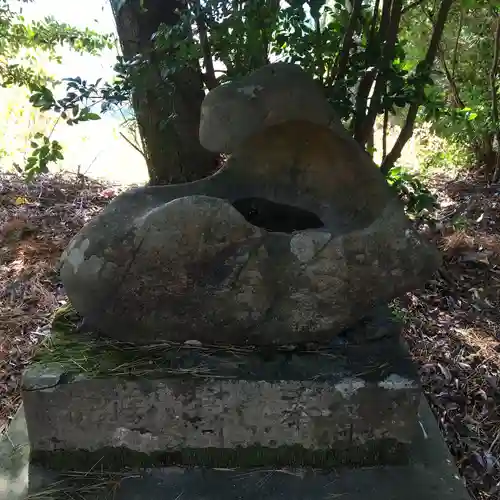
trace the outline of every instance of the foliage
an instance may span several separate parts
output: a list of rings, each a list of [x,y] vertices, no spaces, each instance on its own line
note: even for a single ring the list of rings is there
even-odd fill
[[[106,47],[111,47],[113,40],[111,36],[99,34],[89,29],[79,30],[65,23],[61,23],[52,18],[48,17],[41,21],[27,23],[21,14],[15,9],[22,1],[0,0],[0,87],[26,87],[32,92],[31,103],[45,111],[60,108],[61,113],[65,113],[70,106],[72,110],[76,110],[75,103],[78,99],[77,94],[72,96],[68,85],[68,93],[61,103],[56,103],[52,93],[58,82],[36,67],[36,52],[42,52],[48,55],[50,59],[60,62],[60,58],[57,53],[58,48],[65,46],[75,51],[96,54]],[[61,144],[38,132],[31,142],[32,151],[27,160],[25,170],[28,177],[47,171],[49,162],[56,162],[63,158]],[[78,110],[73,121],[75,123],[100,117],[85,107]]]
[[[298,64],[314,76],[324,88],[326,96],[358,142],[368,151],[372,151],[373,131],[378,116],[383,115],[386,124],[390,115],[402,110],[408,110],[404,126],[393,148],[389,152],[383,147],[382,170],[385,175],[398,159],[405,144],[411,135],[419,106],[427,98],[424,90],[433,84],[430,73],[442,32],[452,0],[444,0],[435,4],[431,17],[435,24],[426,40],[425,49],[417,58],[409,59],[406,53],[407,42],[400,29],[401,18],[410,16],[417,3],[400,0],[379,0],[372,3],[318,0],[281,2],[245,1],[232,3],[209,0],[202,5],[198,2],[190,2],[191,8],[184,11],[177,26],[170,27],[156,34],[154,50],[167,67],[162,69],[165,74],[175,73],[181,66],[197,64],[197,60],[203,60],[204,85],[209,89],[225,80],[235,78],[272,60],[282,60]],[[221,76],[215,75],[214,60],[223,61],[225,69]],[[188,54],[188,59],[176,58],[175,66],[171,64],[173,52],[177,55]],[[186,38],[186,33],[194,34]]]
[[[466,150],[464,160],[470,160],[471,153],[475,158],[476,164],[486,164],[491,171],[494,167],[498,156],[497,136],[499,132],[498,118],[495,118],[495,102],[498,98],[498,90],[497,86],[498,70],[495,66],[495,30],[499,23],[499,14],[498,7],[488,0],[478,0],[471,2],[456,2],[452,8],[439,48],[433,86],[428,88],[421,115],[421,119],[432,123],[433,131],[450,142],[453,149]],[[415,57],[422,51],[419,35],[433,28],[424,2],[421,8],[416,11],[414,20],[403,28],[409,40],[412,40],[411,50]]]
[[[38,22],[27,23],[23,17],[13,9],[12,5],[17,3],[0,0],[0,86],[4,87],[13,86],[27,86],[33,89],[38,87],[43,83],[47,84],[51,81],[47,76],[36,72],[28,65],[23,65],[15,61],[28,49],[41,50],[50,54],[52,58],[57,59],[56,48],[63,46],[67,46],[76,51],[97,54],[104,48],[112,45],[112,38],[108,35],[101,35],[89,29],[79,30],[65,23],[61,23],[50,17]]]
[[[120,57],[115,67],[117,75],[112,83],[101,83],[101,78],[92,84],[78,77],[63,79],[66,83],[66,91],[63,97],[57,98],[52,90],[45,86],[37,86],[31,96],[29,101],[36,107],[43,111],[50,110],[58,114],[57,122],[63,120],[70,126],[89,121],[98,120],[102,117],[97,111],[103,113],[130,101],[131,82],[129,64]],[[27,161],[25,170],[29,178],[48,171],[48,162],[55,162],[63,158],[60,146],[56,141],[50,141],[57,144],[54,153],[47,156],[46,149],[35,147]],[[43,137],[47,144],[50,140],[50,137]]]
[[[413,57],[408,57],[409,30],[401,30],[403,20],[411,18],[417,3],[406,0],[377,0],[373,2],[338,0],[291,0],[285,3],[277,0],[250,0],[230,2],[223,0],[189,0],[183,10],[177,12],[178,22],[169,25],[161,24],[151,36],[151,47],[132,58],[119,60],[117,79],[110,83],[89,83],[77,78],[68,81],[67,95],[57,99],[42,83],[35,86],[32,102],[41,109],[54,111],[70,124],[94,118],[95,106],[99,102],[103,112],[128,100],[134,89],[155,85],[150,73],[159,71],[169,86],[166,90],[173,94],[182,91],[176,87],[174,76],[184,68],[191,67],[202,74],[205,89],[210,89],[220,83],[240,76],[272,60],[283,60],[298,64],[313,75],[323,87],[326,95],[357,141],[368,150],[372,151],[373,129],[378,116],[384,116],[386,124],[389,115],[408,109],[405,125],[393,149],[383,153],[382,170],[387,174],[398,158],[404,145],[410,136],[419,105],[429,97],[423,90],[433,86],[430,72],[442,31],[452,0],[442,0],[435,5],[428,0],[423,2],[435,7],[429,14],[433,24],[420,51],[413,51]],[[163,118],[167,121],[175,116],[175,110]],[[90,50],[93,46],[87,38],[87,46]],[[147,10],[147,0],[141,4]]]
[[[323,86],[327,96],[344,122],[361,127],[364,118],[368,119],[368,128],[372,129],[377,116],[386,110],[393,111],[415,101],[418,89],[430,82],[428,70],[418,61],[407,61],[405,51],[406,40],[397,38],[398,19],[393,19],[393,27],[382,25],[377,6],[355,2],[354,6],[343,0],[334,3],[320,0],[292,1],[287,3],[258,1],[236,2],[237,6],[230,7],[226,1],[208,0],[203,6],[184,11],[177,26],[161,27],[155,36],[155,51],[164,55],[162,70],[167,74],[203,58],[205,82],[214,81],[218,83],[241,76],[273,59],[296,63],[315,77]],[[363,78],[372,83],[379,83],[379,95],[372,96],[372,101],[366,110],[368,96],[356,90],[356,86]],[[209,74],[212,70],[206,60],[222,62],[225,69],[220,76]],[[174,50],[176,54],[175,61],[168,57]],[[185,37],[190,30],[194,30],[194,36]],[[354,28],[348,33],[350,22]],[[359,139],[365,145],[364,136]],[[395,33],[387,32],[390,27]],[[380,65],[380,71],[374,71]],[[206,30],[206,37],[201,35]]]
[[[404,203],[409,216],[421,218],[436,208],[437,202],[436,198],[417,175],[410,172],[402,167],[396,166],[389,171],[387,178],[389,185],[394,188]]]
[[[417,155],[420,166],[421,173],[426,176],[436,171],[447,172],[453,176],[466,169],[472,164],[473,160],[471,151],[467,144],[453,139],[448,136],[441,134],[437,135],[435,124],[431,122],[420,123],[415,133],[415,139],[418,144],[418,148]]]
[[[73,125],[83,121],[94,120],[100,119],[100,115],[90,110],[97,105],[101,103],[101,111],[107,110],[113,104],[117,105],[128,100],[129,97],[122,85],[117,81],[112,84],[108,84],[100,85],[101,79],[99,79],[94,83],[89,83],[79,77],[74,78],[66,78],[66,95],[58,100],[51,90],[46,87],[38,87],[34,93],[30,96],[30,102],[35,106],[45,111],[50,110],[60,113],[60,117],[65,120],[68,125]]]
[[[48,137],[39,132],[34,136],[34,140],[30,143],[33,150],[31,156],[28,158],[25,171],[28,179],[32,178],[36,173],[44,172],[48,172],[48,164],[51,162],[56,162],[63,159],[62,148],[58,141],[54,140],[51,141]]]

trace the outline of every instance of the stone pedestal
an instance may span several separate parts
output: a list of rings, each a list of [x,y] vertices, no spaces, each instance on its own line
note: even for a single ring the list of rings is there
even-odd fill
[[[322,500],[336,498],[347,498],[351,500],[402,500],[470,500],[440,433],[437,424],[423,397],[419,410],[419,425],[421,429],[410,449],[410,459],[407,465],[382,466],[320,470],[300,467],[296,468],[280,468],[274,467],[243,469],[222,469],[163,467],[142,470],[134,469],[123,471],[117,474],[102,472],[98,466],[77,474],[51,470],[43,466],[31,464],[28,483],[27,462],[16,458],[15,463],[0,463],[14,480],[7,484],[7,500],[24,500],[28,489],[34,498],[101,500],[141,500],[145,498],[152,500],[253,500],[257,498],[264,500]],[[12,445],[21,450],[27,441],[22,435],[23,417],[22,412],[13,424],[13,430],[4,444],[5,451],[9,451]]]
[[[70,352],[85,351],[88,358],[99,356],[103,359],[107,348],[111,351],[102,373],[89,371],[82,363],[70,358],[63,362],[40,361],[29,368],[24,376],[23,397],[33,459],[58,468],[74,468],[81,470],[99,461],[100,467],[117,470],[125,466],[191,466],[236,467],[301,466],[328,468],[349,464],[357,466],[408,462],[407,450],[419,430],[417,414],[420,391],[412,364],[404,347],[396,335],[357,344],[338,337],[333,345],[304,352],[276,350],[264,352],[257,349],[219,349],[198,347],[164,348],[158,358],[151,357],[152,347],[146,351],[148,361],[141,367],[140,349],[134,362],[116,357],[121,347],[72,335]]]
[[[127,347],[72,334],[71,341],[56,335],[50,354],[59,359],[59,364],[40,361],[29,368],[24,377],[23,397],[31,454],[28,491],[39,496],[48,490],[54,499],[65,498],[73,493],[86,500],[103,500],[112,496],[117,500],[179,500],[319,499],[344,497],[354,500],[370,498],[388,500],[468,500],[468,496],[417,383],[414,369],[394,324],[377,319],[337,337],[331,346],[304,352],[264,352],[251,349],[167,348],[152,357],[153,346],[144,353],[136,349],[132,359],[126,355]],[[88,370],[107,359],[100,372]],[[62,351],[74,353],[66,358],[60,357]],[[17,500],[24,498],[13,494],[8,499]],[[77,356],[79,342],[84,355]]]

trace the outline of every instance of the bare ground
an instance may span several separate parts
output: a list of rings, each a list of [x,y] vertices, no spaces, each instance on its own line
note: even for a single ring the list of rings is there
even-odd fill
[[[423,386],[461,473],[473,498],[500,499],[500,307],[500,186],[488,186],[476,177],[465,176],[454,180],[436,177],[431,181],[442,205],[436,214],[437,223],[425,229],[442,250],[444,261],[442,268],[421,292],[409,295],[398,301],[396,309],[405,323],[405,335],[420,369]],[[53,310],[66,301],[55,269],[60,255],[72,236],[92,217],[102,209],[120,188],[81,178],[46,177],[28,185],[14,176],[2,175],[0,179],[0,431],[6,427],[20,403],[19,387],[21,373],[29,361],[37,344],[45,337]]]

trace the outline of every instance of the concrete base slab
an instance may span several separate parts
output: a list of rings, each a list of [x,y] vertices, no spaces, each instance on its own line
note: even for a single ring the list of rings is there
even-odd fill
[[[153,467],[178,465],[182,466],[231,467],[306,466],[325,468],[346,465],[402,464],[407,462],[407,449],[419,430],[417,416],[420,391],[413,365],[403,344],[395,336],[361,344],[341,344],[313,352],[236,353],[230,350],[176,349],[163,353],[162,364],[169,367],[150,376],[112,376],[113,366],[106,376],[96,377],[74,365],[70,371],[61,364],[36,363],[27,370],[23,384],[23,396],[33,460],[51,464],[55,468],[89,468],[98,460],[101,467],[110,470],[120,470],[125,466]],[[88,339],[82,336],[81,341],[85,346]]]
[[[25,497],[28,491],[29,459],[30,451],[26,424],[23,407],[21,408],[12,422],[8,429],[0,438],[0,498],[3,500],[17,500]]]
[[[378,467],[371,469],[357,469],[328,473],[311,470],[244,470],[231,472],[227,471],[204,469],[187,470],[172,468],[149,471],[140,475],[116,478],[109,477],[104,480],[109,483],[109,487],[94,489],[90,481],[73,483],[61,488],[61,493],[66,489],[66,493],[77,492],[85,499],[105,500],[111,498],[115,500],[214,500],[276,500],[280,499],[295,500],[325,500],[333,499],[368,500],[470,500],[463,488],[458,482],[445,480],[436,473],[419,466],[408,466]],[[65,498],[61,494],[58,498]]]
[[[274,468],[256,469],[215,470],[198,468],[178,468],[174,467],[149,470],[129,470],[111,474],[100,472],[98,462],[92,470],[69,473],[50,471],[39,466],[31,466],[30,471],[30,491],[35,497],[54,500],[73,498],[89,500],[103,500],[112,498],[116,500],[193,500],[276,500],[325,500],[330,499],[367,500],[470,500],[442,438],[435,420],[426,402],[423,398],[418,412],[421,432],[418,440],[412,445],[411,464],[404,466],[383,466],[353,469],[343,468],[327,471],[298,468],[292,469],[278,469]],[[9,470],[16,485],[2,482],[1,499],[22,500],[26,499],[28,460],[25,452],[22,460],[13,460],[9,465],[5,460],[7,447],[5,439],[0,449],[2,470]],[[15,424],[17,437],[26,444],[27,434],[21,415]]]

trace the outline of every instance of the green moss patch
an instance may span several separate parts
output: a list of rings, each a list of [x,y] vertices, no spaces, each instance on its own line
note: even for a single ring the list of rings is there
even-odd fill
[[[70,305],[56,311],[53,319],[51,336],[41,345],[34,358],[34,363],[57,365],[67,374],[76,373],[91,378],[114,377],[139,377],[158,378],[168,375],[213,376],[213,370],[205,360],[211,350],[202,348],[196,349],[172,343],[163,343],[140,346],[104,338],[97,335],[77,332],[81,319]],[[227,353],[228,360],[236,354]]]
[[[56,470],[85,470],[97,463],[102,470],[119,471],[128,468],[148,468],[173,466],[223,468],[286,467],[311,467],[325,470],[344,466],[348,467],[386,465],[404,465],[409,463],[408,447],[391,439],[386,439],[360,447],[352,445],[343,447],[320,450],[307,449],[298,445],[270,448],[259,446],[240,447],[235,449],[221,448],[188,448],[172,451],[159,451],[151,453],[138,452],[124,447],[106,448],[91,452],[84,450],[32,451],[31,462]]]
[[[171,376],[212,378],[279,381],[286,380],[310,380],[335,384],[349,374],[375,382],[383,380],[391,373],[397,373],[404,377],[414,379],[414,369],[404,349],[390,337],[364,345],[335,345],[316,350],[300,350],[290,351],[285,348],[271,347],[204,345],[197,343],[190,345],[168,342],[146,345],[125,343],[95,334],[78,332],[81,319],[70,305],[58,310],[53,317],[52,334],[43,344],[35,356],[35,363],[57,367],[72,380],[71,374],[83,375],[88,378],[139,378],[154,379]]]

